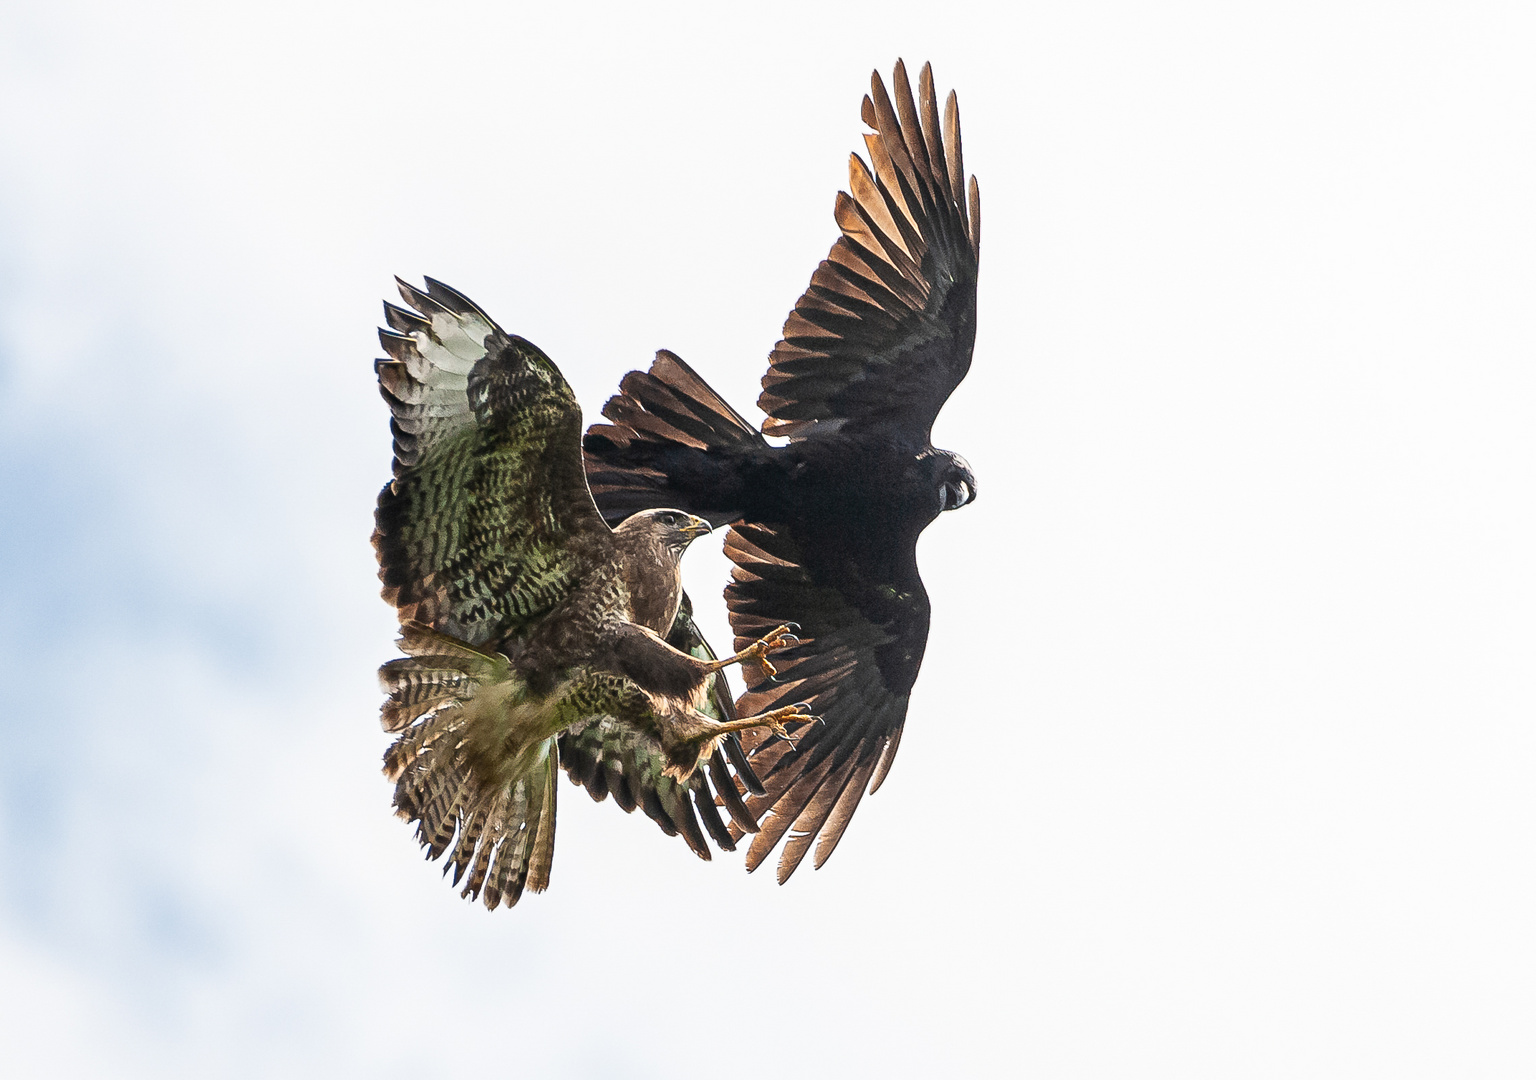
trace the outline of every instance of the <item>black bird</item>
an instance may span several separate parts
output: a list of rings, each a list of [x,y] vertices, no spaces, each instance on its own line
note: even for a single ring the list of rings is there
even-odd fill
[[[799,622],[800,644],[773,656],[781,674],[750,687],[735,706],[742,715],[805,700],[824,723],[805,722],[793,731],[794,745],[778,736],[744,736],[765,791],[746,800],[753,815],[767,813],[746,857],[753,870],[793,828],[778,865],[778,880],[786,881],[818,836],[816,867],[831,855],[865,791],[880,787],[895,755],[928,635],[930,607],[914,558],[918,535],[937,515],[974,500],[976,481],[963,457],[930,445],[931,423],[969,368],[975,337],[980,195],[974,176],[965,189],[957,99],[951,92],[941,124],[929,65],[923,67],[916,101],[901,62],[897,62],[894,104],[877,72],[862,107],[870,164],[852,156],[849,193],[838,193],[834,214],[842,233],[788,318],[762,382],[763,431],[758,432],[676,355],[661,351],[648,372],[630,372],[602,412],[613,423],[591,426],[584,440],[588,478],[599,510],[612,523],[642,509],[672,505],[732,527],[725,547],[735,566],[725,594],[738,648],[782,622]],[[763,436],[787,436],[787,445],[773,445]]]

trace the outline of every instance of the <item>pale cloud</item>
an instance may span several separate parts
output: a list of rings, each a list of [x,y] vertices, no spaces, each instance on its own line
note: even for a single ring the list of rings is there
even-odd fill
[[[1536,742],[1531,735],[1533,296],[1532,18],[1512,8],[1049,6],[1014,13],[888,4],[733,14],[708,6],[519,13],[505,5],[116,6],[86,3],[17,12],[0,50],[0,474],[6,753],[0,756],[0,1041],[19,1076],[657,1075],[729,1062],[732,1075],[1430,1076],[1531,1071]],[[903,55],[960,92],[968,158],[986,200],[976,365],[934,433],[976,466],[981,499],[930,529],[918,553],[936,610],[900,760],[825,869],[779,887],[726,854],[705,865],[652,825],[564,786],[552,890],[493,915],[460,903],[389,812],[373,673],[393,634],[366,540],[389,445],[368,362],[390,274],[442,277],[551,353],[593,415],[621,373],[672,347],[746,408],[783,317],[827,246],[868,69]],[[698,550],[686,570],[719,639],[724,557]]]

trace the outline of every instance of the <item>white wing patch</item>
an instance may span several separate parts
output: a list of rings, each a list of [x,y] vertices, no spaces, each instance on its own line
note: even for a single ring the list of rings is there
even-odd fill
[[[487,355],[486,342],[499,328],[465,301],[460,305],[468,310],[452,311],[432,295],[433,289],[446,293],[445,288],[429,279],[427,293],[399,281],[400,294],[413,311],[385,304],[389,330],[380,330],[380,340],[390,359],[377,361],[376,368],[380,384],[394,417],[396,459],[399,467],[415,465],[432,446],[475,422],[467,394],[468,376],[477,362]]]

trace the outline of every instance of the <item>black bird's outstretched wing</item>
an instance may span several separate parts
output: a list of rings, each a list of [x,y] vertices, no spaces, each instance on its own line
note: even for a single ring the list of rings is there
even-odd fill
[[[912,445],[926,445],[937,412],[969,369],[975,336],[980,220],[978,184],[971,177],[967,201],[956,96],[951,92],[941,126],[929,64],[923,67],[916,102],[900,61],[893,75],[894,105],[877,72],[862,106],[872,170],[855,154],[850,163],[850,193],[839,193],[835,214],[842,233],[787,320],[763,381],[764,432],[802,439],[883,430]],[[866,789],[877,789],[894,759],[929,629],[929,604],[916,567],[915,540],[871,535],[854,552],[826,542],[816,521],[734,525],[725,548],[736,567],[725,595],[737,641],[775,620],[800,622],[802,644],[774,657],[778,684],[762,684],[738,700],[738,711],[806,701],[823,722],[800,728],[793,751],[780,739],[747,738],[766,794],[748,799],[749,810],[766,815],[746,857],[752,870],[789,834],[778,868],[779,881],[787,879],[817,840],[815,866],[829,859]]]
[[[772,352],[758,405],[768,414],[764,434],[804,438],[829,430],[897,427],[919,442],[926,442],[935,416],[969,369],[975,335],[980,222],[979,189],[973,176],[966,192],[957,100],[951,92],[940,124],[930,64],[923,68],[916,102],[900,61],[893,76],[894,105],[877,71],[863,105],[863,119],[875,131],[865,136],[871,165],[854,154],[850,162],[850,193],[839,192],[834,213],[842,233],[786,321],[782,339]]]
[[[832,854],[865,792],[879,788],[895,756],[928,631],[929,604],[912,558],[894,573],[895,584],[866,576],[856,565],[820,565],[816,550],[799,545],[785,529],[745,523],[732,528],[725,551],[735,564],[726,598],[739,649],[756,626],[770,627],[783,611],[800,623],[801,644],[773,655],[777,678],[749,689],[735,704],[739,712],[807,701],[821,721],[805,723],[792,733],[796,746],[748,732],[743,742],[766,791],[746,800],[754,816],[767,812],[745,860],[749,871],[761,864],[787,833],[791,834],[777,867],[780,884],[790,876],[818,837],[814,865],[819,868]]]
[[[630,372],[584,443],[596,501],[611,518],[649,506],[677,506],[733,525],[725,549],[736,565],[726,596],[738,649],[778,623],[799,622],[801,644],[773,657],[780,681],[753,686],[735,705],[742,714],[805,700],[824,723],[799,726],[796,751],[779,739],[744,737],[765,791],[748,793],[747,808],[761,820],[746,863],[755,869],[788,834],[778,877],[786,880],[815,842],[817,867],[831,855],[864,793],[879,786],[894,758],[928,634],[929,604],[916,568],[915,538],[938,511],[954,507],[939,468],[968,473],[963,461],[930,447],[932,421],[969,369],[975,336],[980,219],[978,185],[964,176],[957,101],[951,93],[941,122],[930,67],[924,66],[915,100],[903,64],[897,63],[891,98],[877,72],[863,105],[869,165],[855,155],[850,164],[850,193],[839,193],[835,209],[841,234],[790,314],[763,381],[764,434],[790,437],[791,447],[770,446],[677,357],[661,353],[648,373]],[[962,504],[974,489],[954,488]]]
[[[396,607],[402,624],[414,621],[478,647],[495,647],[549,611],[570,592],[585,560],[611,555],[611,533],[598,514],[585,481],[580,449],[581,413],[573,393],[555,365],[532,343],[503,331],[465,296],[429,278],[425,293],[399,281],[400,294],[415,311],[384,305],[390,329],[378,332],[389,359],[376,362],[380,389],[392,412],[395,478],[379,493],[374,537],[385,599]]]

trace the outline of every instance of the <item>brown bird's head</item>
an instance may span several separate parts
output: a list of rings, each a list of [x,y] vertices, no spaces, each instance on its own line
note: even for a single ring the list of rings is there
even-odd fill
[[[653,509],[637,513],[624,520],[614,531],[621,540],[621,547],[626,547],[621,538],[645,542],[673,553],[674,559],[680,559],[683,552],[693,540],[712,531],[712,526],[707,520],[676,509]]]
[[[682,596],[680,561],[684,551],[693,540],[713,530],[708,520],[674,509],[654,509],[635,513],[614,529],[614,540],[621,559],[626,586],[629,592],[632,620],[664,636],[670,629]]]

